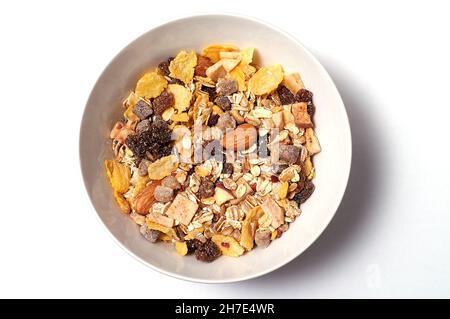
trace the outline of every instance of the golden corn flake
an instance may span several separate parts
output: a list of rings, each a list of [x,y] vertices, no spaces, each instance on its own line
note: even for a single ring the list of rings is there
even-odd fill
[[[135,122],[139,120],[139,118],[133,111],[135,105],[130,105],[123,114],[126,119],[130,121]]]
[[[275,64],[270,66],[264,67],[258,70],[252,77],[248,82],[249,90],[256,95],[261,95],[269,93],[276,89],[283,79],[283,72],[282,68],[279,64]]]
[[[196,52],[192,51],[188,53],[185,51],[180,51],[177,55],[171,62],[169,66],[170,76],[179,79],[185,83],[189,83],[193,79],[194,73],[194,69],[197,64],[197,59]]]
[[[238,51],[237,47],[231,44],[215,44],[205,47],[202,51],[202,55],[210,59],[212,63],[217,63],[220,59],[220,52],[229,52]]]
[[[247,48],[241,51],[241,63],[242,65],[247,64],[247,65],[252,63],[253,59],[254,52],[254,48]]]
[[[178,242],[178,240],[175,244],[175,248],[177,253],[182,256],[183,256],[187,255],[188,251],[188,248],[186,242]]]
[[[188,114],[184,112],[176,114],[174,114],[171,118],[172,121],[177,122],[188,122],[189,120],[190,119]]]
[[[155,72],[150,72],[143,75],[138,81],[136,85],[135,93],[140,97],[147,98],[154,98],[160,95],[162,91],[166,88],[168,84],[166,79],[161,75]]]
[[[149,229],[153,230],[157,230],[167,235],[168,236],[173,237],[175,233],[174,232],[173,228],[164,226],[160,224],[154,222],[147,218],[146,219],[146,224]]]
[[[245,251],[243,247],[239,245],[235,238],[228,236],[217,234],[212,237],[211,240],[218,246],[222,253],[224,255],[232,257],[238,257],[242,255]]]
[[[177,112],[182,112],[186,110],[190,105],[190,104],[192,97],[192,93],[185,87],[181,85],[177,84],[170,84],[168,87],[168,92],[172,93],[174,96],[175,103],[174,107],[179,111]]]
[[[174,171],[178,168],[178,162],[176,156],[172,155],[171,155],[164,157],[152,163],[148,166],[148,175],[150,179],[155,180],[160,180],[170,175]]]
[[[246,249],[248,251],[252,249],[253,249],[254,243],[251,224],[249,221],[245,221],[242,223],[241,236],[240,241],[240,245]]]
[[[104,163],[106,169],[107,175],[114,191],[120,194],[127,192],[129,188],[131,174],[130,169],[126,165],[114,160],[105,160]]]
[[[172,237],[168,235],[163,233],[164,234],[160,234],[158,238],[159,240],[168,242],[172,241]]]

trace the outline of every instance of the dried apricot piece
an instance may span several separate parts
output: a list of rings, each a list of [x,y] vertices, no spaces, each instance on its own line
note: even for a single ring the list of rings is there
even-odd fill
[[[188,251],[188,248],[186,242],[178,242],[178,240],[175,244],[175,248],[177,253],[182,256],[183,256],[187,255]]]
[[[220,60],[220,52],[229,52],[238,51],[237,47],[231,44],[213,44],[206,47],[202,49],[202,55],[209,58],[213,64]]]
[[[177,84],[169,84],[167,91],[173,94],[175,100],[174,107],[176,109],[180,112],[182,112],[186,110],[190,105],[190,104],[192,97],[192,93],[185,87],[181,85]]]
[[[238,87],[240,91],[245,91],[246,89],[246,84],[245,82],[246,76],[244,72],[241,67],[242,66],[237,66],[229,73],[229,77],[232,79],[233,79],[238,83]]]
[[[140,97],[147,98],[147,99],[154,98],[160,95],[162,91],[166,88],[168,84],[166,79],[161,75],[156,72],[150,72],[143,75],[138,81],[136,85],[135,93]]]
[[[126,214],[129,214],[131,211],[130,205],[127,200],[123,197],[123,195],[117,192],[114,192],[114,197],[122,212]]]
[[[256,95],[261,95],[269,93],[276,89],[283,79],[283,72],[282,67],[278,64],[268,66],[260,69],[252,76],[248,82],[249,89]]]
[[[188,52],[184,51],[180,51],[174,59],[170,63],[169,68],[171,77],[181,80],[185,83],[189,83],[193,79],[194,73],[194,69],[197,64],[197,56],[194,51]]]
[[[224,255],[232,257],[238,257],[242,255],[245,251],[243,247],[239,245],[235,238],[228,236],[218,234],[213,236],[212,236],[211,240],[218,246],[222,253]]]
[[[178,168],[178,162],[176,156],[172,155],[167,156],[163,157],[162,158],[152,163],[148,166],[148,175],[150,179],[155,180],[160,180],[169,175]]]
[[[173,229],[174,228],[167,227],[160,224],[154,222],[146,218],[146,224],[148,228],[153,230],[157,230],[171,237],[173,237],[175,233]]]
[[[114,160],[105,160],[104,163],[106,169],[107,175],[114,191],[120,194],[127,192],[129,188],[131,174],[130,170],[126,165]]]

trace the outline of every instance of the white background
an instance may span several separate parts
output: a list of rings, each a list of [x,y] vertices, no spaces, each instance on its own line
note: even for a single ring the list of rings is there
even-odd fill
[[[181,298],[185,297],[248,298],[273,297],[450,297],[450,158],[449,154],[450,92],[450,9],[447,1],[230,1],[193,0],[137,1],[101,1],[2,1],[0,5],[0,47],[1,137],[0,297],[92,297]],[[105,66],[129,41],[170,18],[206,11],[225,11],[246,14],[268,21],[293,34],[313,52],[328,70],[338,86],[348,110],[353,134],[354,160],[348,189],[337,215],[325,232],[313,246],[299,258],[276,272],[255,280],[235,284],[213,285],[190,283],[167,277],[144,266],[120,249],[99,222],[84,190],[78,162],[78,134],[83,108],[92,87]]]

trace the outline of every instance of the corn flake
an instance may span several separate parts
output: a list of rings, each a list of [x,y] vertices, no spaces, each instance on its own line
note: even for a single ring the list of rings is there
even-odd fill
[[[179,79],[185,83],[189,83],[193,79],[194,73],[194,69],[197,64],[197,57],[196,52],[192,51],[188,53],[185,51],[180,51],[175,58],[171,62],[169,66],[170,76]]]
[[[178,168],[178,162],[176,156],[172,155],[171,155],[164,157],[152,163],[148,166],[148,175],[150,179],[155,180],[160,180],[169,175]]]
[[[215,44],[205,47],[202,51],[202,55],[210,59],[212,63],[217,63],[220,59],[220,52],[229,52],[238,51],[237,47],[231,44]]]
[[[261,95],[269,93],[276,89],[283,79],[283,70],[279,64],[275,64],[270,66],[264,67],[258,70],[252,77],[248,82],[249,90],[256,95]]]
[[[239,245],[235,238],[228,236],[218,234],[213,236],[212,236],[211,240],[218,246],[222,253],[224,255],[232,257],[238,257],[242,255],[245,251],[243,247]]]
[[[166,88],[168,84],[166,79],[161,75],[155,72],[151,72],[145,74],[138,80],[135,91],[136,95],[140,97],[147,98],[154,98],[160,95],[162,91]]]
[[[128,214],[131,212],[130,204],[128,202],[123,196],[123,195],[117,192],[114,192],[114,197],[119,207],[123,213]]]
[[[178,240],[175,244],[175,248],[177,253],[182,256],[183,256],[187,255],[188,251],[187,245],[186,242],[178,242]]]
[[[192,98],[192,93],[185,87],[181,85],[177,84],[169,84],[168,89],[168,91],[174,95],[175,103],[174,107],[180,112],[184,111],[190,106],[190,102]]]
[[[238,84],[238,89],[241,91],[245,91],[246,89],[246,84],[245,82],[246,76],[241,67],[240,66],[236,66],[229,74],[229,76],[230,78],[235,80]]]

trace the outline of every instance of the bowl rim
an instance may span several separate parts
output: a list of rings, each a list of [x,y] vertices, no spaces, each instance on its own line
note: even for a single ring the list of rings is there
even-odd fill
[[[324,75],[333,87],[343,111],[345,120],[344,127],[347,138],[346,142],[348,145],[348,161],[345,170],[345,182],[343,182],[336,198],[340,198],[335,203],[333,207],[332,212],[317,233],[317,235],[304,245],[304,247],[291,256],[280,261],[271,267],[252,274],[237,278],[211,279],[203,279],[183,275],[163,269],[148,262],[137,255],[120,242],[108,228],[101,218],[95,207],[93,207],[96,216],[99,223],[103,225],[103,228],[116,243],[120,247],[131,256],[146,266],[158,272],[174,278],[196,283],[212,284],[231,283],[245,281],[266,275],[288,264],[309,249],[312,245],[323,233],[335,215],[343,199],[347,188],[350,175],[352,160],[352,139],[350,123],[345,105],[335,83],[325,68],[320,62],[297,38],[286,31],[262,19],[247,15],[228,12],[201,12],[203,13],[181,15],[167,19],[155,26],[149,29],[131,41],[116,54],[113,58],[103,69],[95,83],[86,101],[81,120],[79,132],[79,163],[83,181],[87,194],[92,204],[92,199],[87,187],[87,179],[83,170],[82,159],[82,130],[87,111],[87,107],[90,103],[94,90],[103,74],[118,57],[133,43],[150,32],[167,25],[188,19],[215,16],[237,18],[251,21],[265,26],[276,31],[284,36],[300,47],[317,67],[322,71]]]

